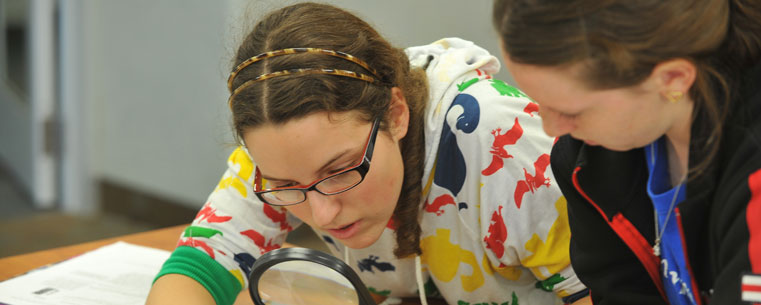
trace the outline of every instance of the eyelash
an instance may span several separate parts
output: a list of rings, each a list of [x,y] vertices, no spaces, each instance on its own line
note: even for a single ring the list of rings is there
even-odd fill
[[[274,184],[273,182],[273,188],[280,188],[294,186],[298,184],[292,182],[291,183],[281,184]],[[350,167],[352,165],[348,165],[343,167],[342,168],[330,171],[327,172],[328,175],[332,175],[336,173],[340,172]]]
[[[330,171],[328,171],[328,175],[331,175],[342,171],[350,167],[352,165],[346,165],[348,166],[344,166],[338,169]]]
[[[559,115],[565,119],[574,119],[578,117],[578,114],[570,114],[558,113]]]
[[[288,183],[286,184],[281,184],[283,185],[276,184],[272,186],[275,188],[280,188],[293,186],[297,185],[294,183]]]

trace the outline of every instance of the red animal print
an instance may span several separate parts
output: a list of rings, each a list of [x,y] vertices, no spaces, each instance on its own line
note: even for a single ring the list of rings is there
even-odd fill
[[[212,248],[205,243],[205,242],[190,237],[188,238],[181,238],[178,242],[177,247],[181,246],[200,247],[213,259],[215,256]]]
[[[486,169],[482,170],[482,175],[488,176],[493,174],[504,166],[504,162],[503,159],[514,157],[508,153],[504,147],[508,145],[512,145],[516,143],[518,139],[522,136],[523,130],[516,117],[513,127],[508,131],[503,134],[500,134],[502,128],[497,128],[491,132],[494,136],[494,140],[490,152],[493,154],[491,164]]]
[[[206,203],[202,209],[198,213],[195,218],[200,221],[205,221],[209,223],[221,223],[229,221],[233,217],[229,216],[216,216],[216,210],[210,206],[210,203]]]
[[[485,78],[483,79],[491,79],[491,76],[488,74],[484,72],[482,73],[482,71],[480,69],[476,69],[476,71],[478,76],[482,76],[482,74],[485,75]]]
[[[286,219],[287,211],[283,208],[277,209],[267,204],[263,204],[263,211],[266,216],[275,223],[280,225],[280,229],[289,232],[294,229],[287,223],[287,217]]]
[[[484,241],[486,244],[486,248],[491,249],[494,254],[499,258],[503,257],[504,251],[504,244],[506,240],[507,236],[507,232],[505,223],[501,213],[502,207],[501,205],[497,211],[493,212],[488,230],[488,235],[484,236]]]
[[[397,228],[396,222],[394,221],[393,216],[388,222],[386,226],[387,228],[392,230],[396,230]]]
[[[434,200],[432,204],[430,204],[426,201],[425,205],[425,209],[427,212],[434,213],[438,216],[442,215],[444,213],[443,206],[450,204],[456,206],[454,199],[451,195],[446,194],[438,197]]]
[[[267,252],[272,250],[279,249],[281,245],[273,244],[272,240],[266,241],[264,237],[259,233],[253,230],[247,230],[239,233],[245,236],[252,240],[256,246],[260,247],[260,254],[263,254]]]
[[[525,108],[522,110],[527,113],[531,116],[533,117],[533,113],[536,112],[538,113],[539,109],[539,105],[535,103],[531,102],[529,102]]]
[[[550,163],[550,158],[549,154],[542,154],[534,163],[535,175],[531,176],[525,168],[524,169],[525,180],[518,181],[516,187],[514,195],[514,199],[517,207],[520,208],[521,206],[522,199],[525,193],[529,191],[533,194],[539,187],[543,186],[550,187],[550,178],[546,178],[544,175],[546,170]]]

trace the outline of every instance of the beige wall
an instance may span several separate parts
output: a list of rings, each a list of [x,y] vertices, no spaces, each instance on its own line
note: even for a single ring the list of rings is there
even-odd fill
[[[173,200],[184,202],[190,207],[200,207],[224,170],[226,155],[232,150],[227,111],[225,81],[234,44],[258,14],[282,6],[283,1],[267,1],[145,0],[89,0],[86,10],[84,92],[87,108],[89,152],[93,177],[105,179]],[[432,0],[410,1],[362,1],[337,0],[328,2],[349,9],[367,20],[398,46],[425,44],[446,36],[457,36],[471,40],[497,54],[499,50],[490,19],[491,1],[436,1]],[[497,76],[505,79],[508,75],[503,71]],[[241,22],[243,16],[248,16],[248,20]]]

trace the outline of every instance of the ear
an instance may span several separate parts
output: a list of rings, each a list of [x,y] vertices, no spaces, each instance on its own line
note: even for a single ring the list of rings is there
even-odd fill
[[[397,141],[401,140],[406,135],[409,122],[409,108],[405,97],[402,91],[399,87],[393,87],[391,90],[391,98],[388,115],[389,125],[389,131],[391,134],[393,139]]]
[[[696,78],[697,69],[694,63],[686,59],[680,58],[675,58],[660,63],[655,66],[650,77],[655,84],[658,91],[664,99],[668,100],[670,95],[677,93],[687,96],[688,91],[694,83]]]

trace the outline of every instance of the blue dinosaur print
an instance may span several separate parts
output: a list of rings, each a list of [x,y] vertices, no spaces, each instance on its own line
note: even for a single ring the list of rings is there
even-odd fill
[[[449,190],[456,197],[463,185],[465,179],[466,167],[465,161],[461,151],[457,144],[456,137],[448,123],[447,119],[445,119],[438,148],[437,157],[437,164],[434,179],[434,183]],[[480,107],[478,101],[472,96],[468,94],[458,94],[447,111],[445,118],[448,118],[449,112],[455,109],[462,111],[456,120],[455,128],[465,133],[472,133],[478,125],[480,118]],[[462,204],[460,204],[460,209],[462,208]]]
[[[322,239],[327,243],[333,246],[336,250],[336,251],[340,251],[337,244],[328,236],[326,235],[321,235]]]
[[[395,271],[395,267],[391,263],[385,262],[376,262],[379,258],[378,256],[370,255],[369,258],[361,259],[363,260],[358,261],[358,265],[360,272],[368,271],[374,273],[372,267],[376,268],[382,272],[391,271]]]
[[[245,272],[246,276],[250,275],[251,271],[251,269],[256,260],[253,256],[247,253],[238,253],[234,255],[234,259],[239,265],[244,272]]]

